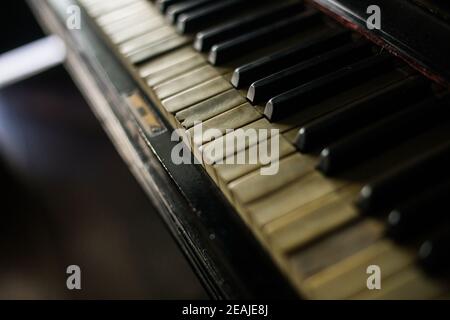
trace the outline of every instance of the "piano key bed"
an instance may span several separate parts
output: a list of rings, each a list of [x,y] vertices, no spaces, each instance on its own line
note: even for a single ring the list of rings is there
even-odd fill
[[[301,1],[199,0],[79,0],[81,4],[99,29],[106,42],[172,127],[179,130],[195,157],[269,256],[300,297],[311,299],[435,299],[448,297],[448,273],[450,269],[450,230],[447,199],[449,189],[450,131],[450,101],[445,89],[427,79],[409,66],[359,35],[343,28],[310,5]],[[262,144],[279,141],[279,154],[272,154],[278,170],[275,175],[262,175],[260,170],[269,167],[259,156],[253,164],[233,164],[236,158],[248,159]],[[278,130],[276,136],[249,139],[236,150],[225,150],[226,142],[241,138],[248,129]],[[382,290],[369,290],[367,284],[369,266],[378,266],[381,271]],[[150,136],[159,123],[141,108],[135,115]],[[215,135],[202,135],[208,129],[215,129]]]

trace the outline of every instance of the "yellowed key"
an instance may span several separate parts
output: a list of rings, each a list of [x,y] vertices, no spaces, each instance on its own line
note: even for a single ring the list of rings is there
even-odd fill
[[[160,71],[152,73],[147,77],[146,81],[149,86],[154,87],[163,83],[171,80],[188,72],[200,67],[207,65],[204,59],[201,55],[195,55],[188,59],[182,61],[178,63]]]
[[[128,41],[124,43],[119,46],[119,50],[125,55],[130,55],[134,52],[153,44],[161,41],[162,40],[174,35],[175,33],[173,27],[169,26],[164,26],[157,29],[151,31],[145,34]]]
[[[210,119],[218,115],[236,107],[245,103],[246,101],[235,89],[231,89],[218,95],[193,106],[176,113],[176,118],[181,124],[181,125],[187,129],[193,127],[196,122],[202,122]]]
[[[155,42],[150,45],[144,47],[135,52],[131,53],[128,58],[131,62],[136,64],[144,62],[146,60],[151,59],[167,52],[174,50],[183,46],[190,42],[190,40],[188,37],[180,36],[176,34],[171,35],[165,38],[160,41]]]
[[[381,282],[381,290],[371,290],[365,289],[356,295],[352,297],[352,299],[363,300],[373,299],[384,300],[421,300],[436,299],[449,290],[449,288],[437,281],[437,280],[427,276],[415,266],[412,266],[400,271]]]
[[[225,91],[231,89],[231,84],[224,79],[221,76],[194,87],[162,101],[163,106],[164,106],[168,113],[174,114],[186,108],[205,100]]]
[[[205,82],[220,75],[214,68],[209,65],[204,65],[172,79],[166,82],[160,84],[154,87],[154,91],[160,100],[162,100],[193,87],[197,85]]]
[[[406,268],[415,261],[415,255],[387,240],[381,240],[368,248],[326,269],[303,281],[301,285],[310,298],[317,299],[348,299],[367,287],[367,280],[369,276],[367,273],[367,267],[374,265],[379,266],[381,270],[381,279],[382,281]]]
[[[353,203],[359,189],[351,186],[331,193],[291,212],[265,226],[263,232],[269,237],[269,241],[276,250],[283,252],[288,252],[300,247],[304,246],[325,234],[334,230],[358,218],[359,214]]]
[[[145,10],[144,11],[119,20],[112,23],[101,26],[102,30],[109,36],[120,33],[127,32],[134,27],[138,25],[147,24],[153,24],[160,19],[161,22],[161,17],[154,17]]]
[[[128,28],[132,28],[137,25],[145,23],[151,23],[162,18],[157,16],[153,17],[146,11],[140,12],[128,17],[106,25],[102,26],[103,31],[107,34],[110,35],[127,31]]]
[[[118,22],[122,20],[127,19],[130,17],[136,17],[143,13],[147,16],[153,16],[153,11],[149,5],[149,4],[144,1],[138,1],[126,7],[108,14],[106,14],[98,18],[96,21],[100,26],[104,27]]]
[[[207,143],[216,138],[223,135],[229,129],[233,130],[244,126],[262,117],[249,103],[245,103],[235,108],[227,111],[200,124],[188,130],[193,138],[193,142],[195,146],[200,146]],[[211,159],[208,159],[209,163],[213,163]],[[200,131],[200,125],[202,128]]]
[[[259,155],[259,146],[255,145],[251,147],[241,151],[234,155],[228,157],[221,162],[223,163],[215,163],[211,172],[222,191],[224,192],[229,200],[233,202],[232,196],[228,184],[233,181],[246,175],[257,171],[262,174],[261,168],[271,163],[275,163],[281,159],[283,159],[296,151],[294,147],[281,136],[277,136],[276,139],[279,139],[279,148],[278,152],[272,152],[272,139],[267,140],[267,155],[262,158]]]
[[[139,73],[142,78],[146,78],[154,75],[160,72],[165,71],[169,68],[175,65],[179,67],[182,65],[179,63],[184,63],[190,59],[194,57],[200,57],[191,47],[187,46],[166,54],[160,57],[154,59],[142,65],[139,69]],[[205,59],[200,59],[201,63]],[[187,71],[186,69],[182,72]]]
[[[80,0],[81,3],[87,7],[98,6],[110,6],[111,4],[112,3],[115,5],[122,3],[124,7],[129,1],[125,0],[112,0],[110,1],[111,3],[103,3],[106,1],[102,0]],[[139,1],[134,1],[137,2],[141,2],[144,0],[137,0]]]
[[[339,230],[306,247],[300,247],[295,251],[288,255],[290,267],[295,278],[300,281],[313,275],[333,265],[338,263],[370,246],[381,239],[384,235],[385,228],[383,224],[378,221],[370,219],[365,219],[362,221],[356,222],[345,227]]]
[[[259,169],[263,166],[269,163],[262,163],[259,154],[259,148],[257,144],[250,147],[226,158],[219,165],[217,162],[214,166],[218,179],[223,185],[224,187],[228,188],[228,184],[242,177]],[[272,152],[270,146],[273,144],[270,138],[268,142],[269,156],[268,160],[271,162],[282,159],[296,152],[296,150],[292,144],[282,136],[277,136],[279,147],[279,153]],[[258,155],[255,163],[248,163],[251,158],[251,155]],[[239,159],[246,159],[245,164],[235,163]],[[279,159],[275,159],[278,154]]]
[[[288,185],[292,182],[310,173],[314,168],[315,162],[313,158],[296,153],[295,153],[280,161],[278,165],[278,173],[272,176],[270,175],[262,175],[258,170],[252,173],[236,180],[230,183],[228,187],[229,187],[236,201],[242,204],[247,204],[274,192]]]
[[[238,141],[242,143],[237,144],[234,150],[225,150],[224,154],[216,157],[208,162],[212,163],[230,156],[235,153],[239,152],[259,143],[260,143],[268,138],[286,130],[292,126],[290,124],[278,123],[270,123],[266,118],[262,118],[261,113],[259,119],[241,128],[243,130],[238,130],[227,134],[221,137],[217,138],[213,141],[202,146],[200,151],[204,154],[209,155],[214,153],[214,150],[218,150],[228,143],[225,141]],[[266,132],[266,135],[260,135],[260,132]],[[253,139],[256,131],[257,139]],[[254,110],[259,113],[255,108]]]
[[[98,16],[106,14],[118,9],[126,7],[126,6],[141,1],[139,0],[119,0],[121,1],[113,0],[109,0],[107,1],[100,2],[87,7],[88,9],[89,14],[94,17],[98,17]]]
[[[349,182],[325,178],[315,171],[309,166],[310,173],[298,179],[294,182],[275,191],[251,203],[245,205],[246,210],[257,227],[262,227],[268,223],[275,220],[292,211],[330,193],[335,192],[348,184]],[[306,170],[309,164],[305,164]],[[237,193],[232,193],[236,197]]]
[[[147,19],[140,23],[134,21],[132,26],[110,34],[112,41],[116,44],[120,45],[125,42],[157,29],[161,28],[166,23],[162,17],[157,18]]]

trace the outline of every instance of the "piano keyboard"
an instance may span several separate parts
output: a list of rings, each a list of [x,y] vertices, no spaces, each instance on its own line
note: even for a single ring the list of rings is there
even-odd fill
[[[188,141],[194,155],[203,161],[204,168],[302,297],[314,299],[432,299],[448,297],[450,233],[447,196],[450,190],[450,133],[449,102],[445,91],[422,77],[405,64],[359,36],[341,27],[302,1],[198,0],[79,0],[104,34],[106,39],[171,124],[191,137]],[[249,141],[234,153],[211,153],[239,134],[226,129],[279,129],[279,172],[272,176],[261,175],[262,159],[253,164],[231,164],[226,159],[249,154],[268,138]],[[380,266],[382,290],[367,289],[368,266]],[[218,137],[194,135],[200,121],[204,129],[213,128],[221,132]]]

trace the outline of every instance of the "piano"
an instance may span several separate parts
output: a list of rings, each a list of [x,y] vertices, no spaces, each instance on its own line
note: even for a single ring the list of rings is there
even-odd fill
[[[450,100],[448,94],[450,75],[450,7],[446,1],[432,0],[156,0],[29,0],[30,6],[45,30],[62,38],[68,47],[66,66],[130,169],[156,206],[180,247],[212,297],[218,299],[445,299],[449,297],[450,252]],[[373,4],[379,9],[379,26],[368,24]],[[242,140],[236,148],[226,149],[227,141]],[[248,132],[271,132],[246,139]],[[264,156],[258,152],[269,145],[273,149]],[[241,163],[235,159],[250,159],[250,154],[257,154],[255,159]],[[177,162],[173,158],[182,153],[185,161]],[[277,170],[268,174],[262,173],[271,166]],[[79,19],[79,27],[70,19]]]

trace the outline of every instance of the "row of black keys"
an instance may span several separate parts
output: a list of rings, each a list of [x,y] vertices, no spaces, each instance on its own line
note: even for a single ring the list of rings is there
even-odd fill
[[[183,33],[196,33],[194,48],[202,52],[209,52],[209,61],[215,65],[223,64],[252,51],[259,47],[281,41],[316,23],[320,22],[320,15],[315,10],[305,9],[302,0],[287,0],[281,1],[257,0],[160,0],[159,4],[169,21],[177,25],[177,29]]]
[[[248,99],[255,104],[266,103],[265,114],[270,121],[279,121],[332,95],[374,76],[393,69],[395,64],[389,55],[374,54],[371,46],[365,41],[352,41],[350,32],[337,29],[326,29],[318,35],[302,41],[298,44],[236,68],[231,81],[236,88],[248,88]],[[297,148],[305,153],[321,150],[318,168],[327,175],[338,174],[432,128],[441,123],[445,126],[450,114],[448,99],[432,94],[428,81],[418,77],[411,77],[310,122],[302,127],[297,138]],[[448,270],[450,265],[450,215],[447,197],[450,193],[450,179],[447,168],[450,160],[450,136],[442,144],[384,174],[365,186],[361,192],[358,205],[363,213],[378,215],[388,213],[388,234],[400,241],[431,234],[431,240],[425,241],[420,250],[424,265],[434,272]],[[161,9],[182,33],[198,32],[194,47],[201,52],[209,51],[209,61],[215,65],[224,63],[267,44],[268,39],[281,39],[295,34],[296,30],[316,24],[320,20],[317,12],[305,9],[300,1],[289,1],[273,5],[263,4],[260,10],[256,2],[246,0],[215,1],[211,0],[158,0]],[[234,17],[236,10],[245,10],[253,7],[257,9],[245,16]],[[218,15],[229,20],[216,26]]]

